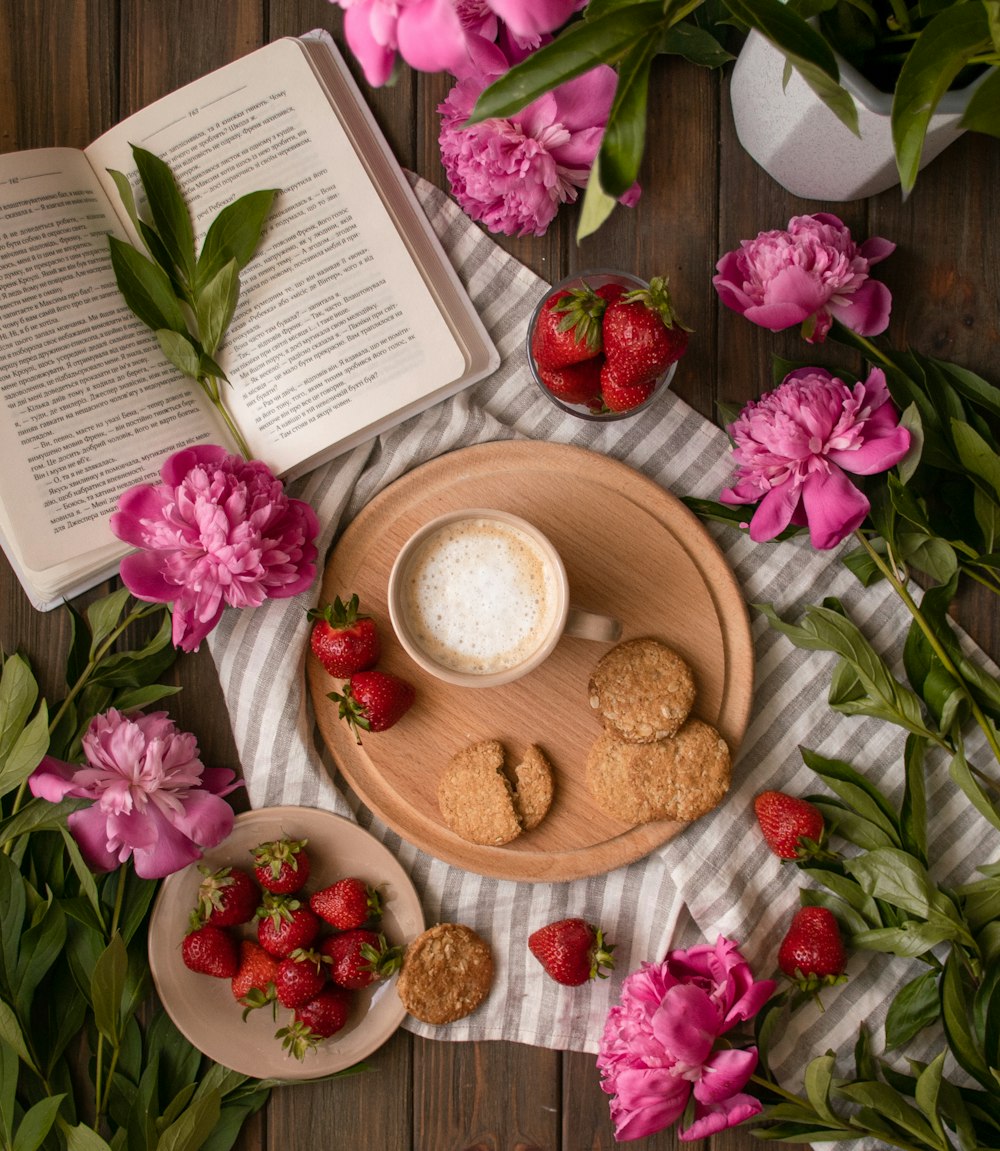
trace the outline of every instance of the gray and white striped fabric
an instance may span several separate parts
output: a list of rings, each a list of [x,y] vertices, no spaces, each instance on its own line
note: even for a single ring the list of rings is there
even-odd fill
[[[466,922],[491,942],[498,968],[494,989],[486,1004],[466,1020],[436,1029],[408,1018],[404,1026],[421,1035],[450,1040],[502,1039],[561,1049],[596,1051],[606,1015],[625,975],[646,960],[660,960],[669,948],[725,935],[740,941],[759,978],[774,973],[777,942],[798,899],[799,874],[771,856],[753,830],[752,797],[763,788],[782,787],[800,795],[822,789],[800,758],[799,745],[849,761],[895,795],[900,775],[902,736],[886,722],[837,716],[826,704],[833,657],[797,649],[758,616],[752,620],[756,651],[756,686],[752,718],[735,770],[733,789],[720,808],[644,859],[612,873],[558,884],[529,884],[486,878],[446,865],[415,848],[371,816],[337,773],[312,723],[303,674],[313,590],[293,600],[273,601],[254,611],[227,612],[209,642],[220,676],[253,807],[303,803],[351,816],[391,849],[404,865],[420,894],[427,921]],[[490,379],[301,479],[293,490],[319,512],[322,551],[371,498],[420,462],[472,443],[517,437],[572,443],[620,460],[678,494],[714,498],[730,474],[726,435],[672,394],[629,421],[600,425],[565,416],[536,392],[521,354],[528,317],[545,284],[482,234],[438,189],[416,179],[417,194],[502,355],[502,366]],[[826,595],[840,595],[864,633],[897,665],[908,619],[891,594],[878,588],[862,591],[833,555],[815,553],[806,541],[757,546],[732,529],[718,528],[715,533],[750,602],[770,602],[787,619]],[[801,1010],[776,1055],[792,1086],[810,1055],[851,1047],[862,1019],[877,1031],[890,991],[913,974],[902,961],[859,954],[851,959],[849,984],[824,994],[825,1012]],[[525,945],[530,931],[567,914],[601,923],[616,948],[616,970],[611,978],[580,989],[563,989],[545,977]],[[956,880],[984,857],[984,826],[939,767],[928,788],[934,819],[933,853],[941,876]],[[968,749],[974,758],[981,749],[973,738]]]

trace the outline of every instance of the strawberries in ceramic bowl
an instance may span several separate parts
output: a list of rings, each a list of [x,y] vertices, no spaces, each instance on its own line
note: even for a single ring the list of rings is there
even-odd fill
[[[686,351],[690,333],[678,317],[665,280],[657,277],[647,282],[624,272],[588,271],[563,281],[547,291],[536,308],[528,328],[527,357],[532,375],[544,394],[563,410],[592,421],[627,418],[649,405],[671,383],[677,363]]]

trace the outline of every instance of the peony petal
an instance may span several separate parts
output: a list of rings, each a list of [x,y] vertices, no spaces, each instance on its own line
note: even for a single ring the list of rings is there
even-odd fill
[[[172,821],[177,830],[202,848],[210,848],[216,846],[229,835],[233,827],[234,811],[226,801],[218,796],[205,791],[191,792],[185,800],[183,814]]]
[[[885,471],[899,463],[909,451],[911,440],[909,430],[899,425],[894,425],[888,434],[875,437],[866,436],[864,443],[854,451],[831,450],[826,454],[829,460],[846,471],[860,475],[873,475]],[[871,422],[865,425],[868,433]]]
[[[756,1048],[744,1049],[722,1049],[713,1053],[703,1066],[701,1078],[694,1084],[693,1091],[696,1099],[707,1104],[720,1103],[743,1089],[757,1065],[758,1055]]]
[[[795,512],[801,501],[801,487],[790,480],[770,489],[760,502],[750,522],[749,535],[756,542],[764,542],[775,538],[792,523]]]
[[[718,1009],[703,988],[691,984],[678,984],[667,992],[660,1007],[652,1018],[652,1032],[671,1059],[696,1067],[708,1057],[718,1032],[719,1022]]]
[[[176,598],[180,590],[177,584],[166,579],[163,574],[163,560],[160,553],[152,551],[141,551],[124,556],[119,566],[119,572],[123,583],[135,597],[146,602],[158,602],[169,603]]]
[[[826,472],[813,472],[806,479],[802,487],[802,502],[812,545],[819,550],[826,550],[836,546],[864,522],[870,508],[870,502],[859,489],[855,487],[839,467],[833,466]]]
[[[889,289],[879,281],[868,279],[843,302],[830,301],[829,309],[833,316],[847,327],[863,336],[871,336],[880,334],[887,328],[890,318],[892,298]]]
[[[396,58],[395,45],[390,47],[378,42],[373,35],[370,20],[374,0],[358,0],[345,10],[343,20],[344,35],[352,53],[362,67],[367,83],[374,87],[383,86],[391,77]]]
[[[613,1086],[615,1098],[611,1101],[610,1110],[617,1140],[626,1141],[644,1137],[668,1127],[682,1115],[690,1095],[690,1083],[662,1068],[626,1068],[616,1075]]]
[[[78,769],[76,765],[69,764],[46,755],[28,779],[29,788],[33,796],[55,803],[67,797],[84,798],[90,797],[90,793],[76,783],[74,776]]]
[[[744,1122],[762,1111],[762,1103],[752,1096],[741,1094],[714,1105],[699,1104],[696,1108],[695,1120],[689,1127],[679,1132],[677,1137],[682,1141],[693,1141],[703,1139]]]
[[[571,16],[578,6],[576,0],[487,0],[489,6],[505,23],[518,38],[532,37],[551,32],[561,27]]]
[[[401,56],[412,68],[427,72],[456,72],[467,60],[466,36],[452,0],[417,0],[417,2],[401,8],[397,25],[398,48]]]
[[[106,872],[116,869],[120,862],[117,855],[108,850],[107,821],[105,815],[96,804],[86,808],[70,814],[67,818],[67,825],[78,845],[84,859],[90,868],[99,872]]]

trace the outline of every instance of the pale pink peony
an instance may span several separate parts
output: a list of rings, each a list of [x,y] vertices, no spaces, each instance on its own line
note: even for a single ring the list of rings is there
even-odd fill
[[[88,865],[97,871],[110,871],[131,857],[137,874],[144,879],[160,879],[201,858],[202,849],[215,846],[230,834],[235,813],[222,797],[240,785],[231,770],[204,768],[194,735],[180,732],[164,712],[124,715],[114,709],[93,718],[82,743],[86,766],[73,765],[46,756],[28,780],[33,795],[55,803],[67,797],[92,800],[92,804],[69,815],[67,823]]]
[[[853,242],[849,229],[832,213],[793,217],[785,231],[760,232],[756,239],[742,241],[740,248],[721,257],[713,282],[723,304],[761,326],[775,332],[800,324],[808,342],[823,342],[834,318],[862,336],[881,334],[888,325],[892,296],[884,284],[869,278],[869,268],[889,255],[896,245],[877,236],[858,246]]]
[[[441,71],[454,72],[463,62],[466,54],[465,35],[454,0],[332,0],[345,10],[344,33],[349,47],[361,66],[368,84],[383,86],[391,77],[398,53],[411,67],[421,71],[434,72]]]
[[[803,368],[789,374],[778,388],[749,403],[728,430],[734,442],[733,457],[737,466],[734,484],[719,495],[722,502],[732,505],[759,503],[748,526],[752,540],[772,540],[791,524],[808,525],[813,546],[819,549],[833,548],[864,522],[870,507],[869,499],[844,474],[873,475],[891,468],[905,456],[910,446],[910,433],[901,426],[881,369],[872,369],[866,381],[850,385],[820,368]]]
[[[217,622],[226,606],[259,606],[265,599],[291,597],[311,586],[315,573],[317,518],[308,503],[287,497],[281,483],[260,460],[248,462],[215,445],[201,445],[173,453],[161,467],[161,483],[136,485],[120,497],[117,512],[110,518],[113,533],[141,550],[122,559],[120,570],[123,582],[139,600],[173,604],[173,643],[187,651],[195,650]]]
[[[682,1141],[701,1139],[750,1118],[762,1109],[758,1100],[742,1091],[758,1063],[756,1047],[742,1049],[717,1040],[739,1023],[754,1016],[774,992],[774,980],[756,981],[735,943],[720,936],[715,945],[672,951],[661,964],[645,963],[624,980],[619,1005],[610,1009],[596,1059],[604,1090],[611,1095],[610,1110],[617,1140],[626,1141],[646,1137],[680,1120],[693,1095],[694,1121],[678,1134]]]
[[[495,118],[463,127],[482,91],[506,68],[497,46],[480,44],[473,54],[479,68],[462,76],[439,108],[443,121],[439,137],[442,160],[452,191],[461,208],[474,220],[482,222],[491,231],[509,235],[544,234],[561,204],[576,201],[579,189],[585,186],[600,145],[617,82],[614,70],[603,65],[545,94],[509,118]],[[637,185],[621,198],[629,206],[639,198]]]

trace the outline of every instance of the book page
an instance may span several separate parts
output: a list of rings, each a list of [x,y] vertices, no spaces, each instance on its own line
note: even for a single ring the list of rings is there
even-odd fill
[[[234,386],[226,391],[229,405],[252,451],[280,474],[464,374],[465,360],[297,42],[282,39],[139,111],[87,149],[99,176],[109,167],[121,170],[137,185],[130,145],[139,144],[168,162],[191,208],[199,245],[216,212],[242,194],[267,188],[280,188],[259,251],[241,274],[241,300],[218,358]]]
[[[107,233],[122,233],[82,153],[71,149],[45,149],[0,156],[0,468],[3,514],[0,526],[24,568],[42,570],[87,552],[123,546],[111,533],[107,522],[121,492],[132,484],[154,478],[165,455],[192,442],[221,440],[199,390],[166,361],[150,331],[128,311],[117,288],[108,250]]]

